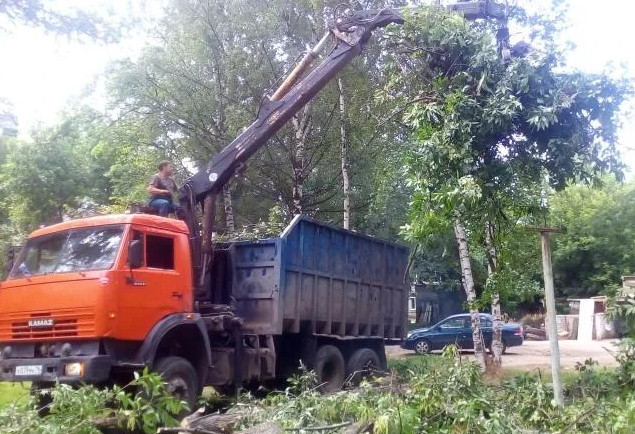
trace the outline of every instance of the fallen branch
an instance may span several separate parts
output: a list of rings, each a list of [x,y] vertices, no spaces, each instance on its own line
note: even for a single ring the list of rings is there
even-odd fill
[[[350,425],[354,422],[350,422],[345,422],[337,424],[327,426],[317,427],[302,427],[290,428],[284,430],[286,431],[316,431],[331,430],[345,427]]]
[[[347,429],[344,434],[362,434],[369,431],[372,432],[372,428],[374,424],[374,421],[368,421],[366,422],[359,422],[353,425],[352,425],[348,428]]]
[[[196,428],[172,427],[171,427],[158,428],[157,432],[158,434],[167,433],[177,433],[177,434],[182,432],[194,434],[222,434],[218,431],[213,431]]]

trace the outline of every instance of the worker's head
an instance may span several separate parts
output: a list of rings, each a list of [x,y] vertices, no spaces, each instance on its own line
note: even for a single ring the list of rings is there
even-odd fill
[[[171,162],[167,160],[163,160],[165,161],[161,161],[158,167],[160,173],[166,176],[171,176],[173,171],[173,166]]]

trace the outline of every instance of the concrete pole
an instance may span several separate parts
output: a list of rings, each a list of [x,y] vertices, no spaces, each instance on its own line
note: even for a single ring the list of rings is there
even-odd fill
[[[540,230],[541,240],[542,256],[546,306],[547,310],[547,321],[546,326],[549,338],[550,344],[552,379],[555,400],[557,405],[562,408],[564,404],[563,392],[560,374],[560,361],[558,340],[554,290],[552,268],[550,242],[549,230]]]

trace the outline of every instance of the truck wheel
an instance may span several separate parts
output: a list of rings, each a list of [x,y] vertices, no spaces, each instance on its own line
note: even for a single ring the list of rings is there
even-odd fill
[[[380,370],[380,363],[379,358],[376,352],[369,348],[362,348],[355,351],[349,359],[347,363],[347,373],[350,383],[354,385],[358,385],[364,377],[367,377],[375,371]]]
[[[323,345],[318,350],[316,354],[314,368],[316,373],[320,391],[326,393],[340,390],[345,380],[345,364],[344,359],[339,349],[331,345]]]
[[[53,401],[52,389],[55,387],[54,383],[38,382],[32,382],[30,389],[30,394],[35,398],[35,402],[37,409],[38,415],[41,417],[47,416],[50,411],[50,407]]]
[[[194,411],[198,396],[199,385],[196,371],[190,362],[183,358],[179,357],[166,357],[158,360],[153,370],[161,375],[166,384],[167,391],[172,395],[184,401],[188,404],[190,411]]]
[[[429,341],[425,339],[420,339],[415,342],[414,347],[415,352],[420,355],[425,355],[430,353],[431,349],[431,345]]]

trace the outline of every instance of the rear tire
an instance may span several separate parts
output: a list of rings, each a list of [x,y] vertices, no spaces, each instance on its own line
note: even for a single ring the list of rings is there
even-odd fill
[[[190,411],[194,411],[197,402],[199,391],[199,384],[197,374],[191,363],[185,359],[180,357],[166,357],[158,360],[153,370],[161,375],[166,385],[167,391],[173,396],[185,401],[188,405]]]
[[[379,357],[375,351],[369,348],[362,348],[357,350],[352,354],[347,363],[347,377],[352,385],[356,386],[360,383],[362,379],[368,377],[373,374],[373,372],[380,369],[380,364]]]
[[[319,390],[324,393],[328,393],[341,389],[345,380],[346,369],[344,359],[339,349],[332,345],[322,345],[316,352],[314,368],[319,386]]]

